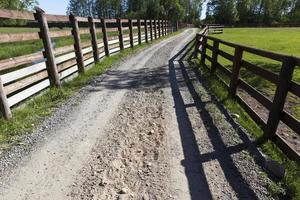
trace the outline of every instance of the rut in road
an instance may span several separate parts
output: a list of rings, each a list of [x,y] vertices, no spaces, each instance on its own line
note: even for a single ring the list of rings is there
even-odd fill
[[[46,120],[41,127],[26,140],[26,145],[13,149],[1,162],[1,177],[0,194],[3,199],[193,199],[272,199],[267,189],[272,182],[264,173],[258,162],[260,154],[251,144],[249,137],[234,121],[222,106],[207,90],[201,82],[201,75],[194,71],[185,60],[188,56],[189,48],[187,44],[195,35],[196,29],[189,29],[178,35],[145,49],[139,53],[124,60],[103,75],[95,79],[55,112],[53,116]]]

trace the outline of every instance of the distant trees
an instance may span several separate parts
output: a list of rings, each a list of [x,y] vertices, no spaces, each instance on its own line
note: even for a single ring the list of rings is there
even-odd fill
[[[200,18],[202,6],[204,0],[70,0],[68,9],[68,13],[73,13],[79,16],[93,16],[99,18],[114,18],[118,17],[135,18],[149,18],[156,19],[161,18],[173,20],[182,20],[191,23],[200,21]]]
[[[300,24],[300,0],[209,0],[207,7],[207,16],[206,21],[209,22],[225,24],[258,25],[273,25],[285,23],[293,24],[294,23]]]
[[[38,5],[38,4],[37,0],[0,0],[0,9],[4,9],[21,10],[31,10],[35,7],[34,6]],[[6,20],[2,19],[0,22],[0,26],[9,25],[18,25],[23,24],[26,22],[23,20]]]

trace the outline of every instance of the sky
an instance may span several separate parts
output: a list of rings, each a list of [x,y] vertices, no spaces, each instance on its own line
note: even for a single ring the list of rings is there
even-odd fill
[[[44,10],[47,14],[56,14],[65,15],[66,13],[67,8],[69,1],[70,0],[38,0],[39,4],[39,7]]]
[[[46,13],[51,14],[56,14],[65,15],[66,13],[67,8],[69,1],[70,0],[38,0],[39,4],[39,7],[43,9]],[[206,1],[203,6],[201,15],[201,19],[203,19],[205,18],[206,6],[207,1]]]

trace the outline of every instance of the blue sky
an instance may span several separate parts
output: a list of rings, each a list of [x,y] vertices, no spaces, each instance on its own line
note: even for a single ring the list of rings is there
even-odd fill
[[[69,1],[70,0],[38,0],[39,4],[39,7],[43,9],[46,13],[51,14],[58,14],[65,15],[66,13],[67,8]]]
[[[46,13],[51,14],[58,14],[65,15],[66,13],[67,8],[69,0],[38,0],[39,4],[39,7],[43,9]],[[206,4],[207,3],[204,3],[201,15],[201,19],[203,19],[205,18]]]

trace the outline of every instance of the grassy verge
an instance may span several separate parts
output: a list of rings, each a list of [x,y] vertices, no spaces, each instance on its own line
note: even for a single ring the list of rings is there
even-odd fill
[[[290,160],[278,149],[278,147],[271,142],[267,142],[261,146],[263,152],[271,158],[279,162],[284,164],[286,168],[286,176],[282,181],[278,181],[278,185],[270,185],[269,190],[273,196],[282,199],[292,199],[296,200],[300,199],[300,164]],[[193,65],[198,67],[201,72],[203,81],[206,86],[210,89],[212,93],[218,97],[219,101],[223,103],[226,108],[232,113],[238,114],[240,117],[238,120],[239,124],[245,128],[247,132],[253,135],[253,137],[257,138],[261,137],[263,133],[260,127],[259,127],[236,101],[232,99],[228,99],[228,94],[227,90],[224,86],[215,75],[211,75],[207,68],[200,65],[198,60],[193,60]],[[285,188],[284,192],[281,188],[281,184]]]
[[[161,38],[150,43],[143,43],[142,45],[136,46],[132,49],[126,49],[118,54],[104,59],[100,62],[96,64],[91,68],[87,70],[84,74],[78,76],[72,80],[63,84],[62,89],[54,89],[56,88],[47,89],[40,95],[34,97],[26,101],[23,106],[14,108],[12,110],[13,115],[13,119],[9,121],[6,121],[2,118],[0,118],[0,150],[7,149],[20,141],[23,135],[31,133],[40,123],[44,119],[52,113],[54,109],[63,103],[77,91],[84,86],[93,78],[103,73],[114,64],[126,57],[132,54],[136,53],[146,47],[159,42],[164,39],[178,34],[183,31],[178,31],[178,32],[169,34],[168,36]]]

